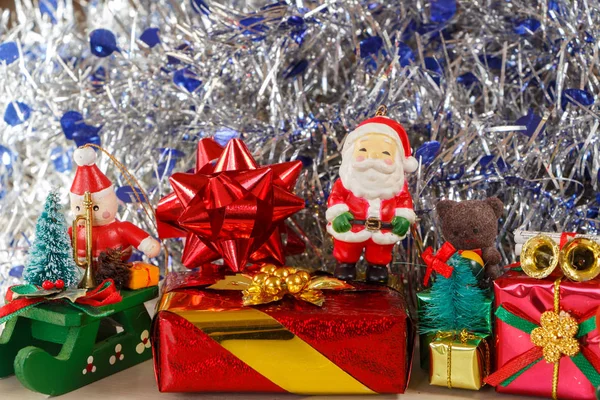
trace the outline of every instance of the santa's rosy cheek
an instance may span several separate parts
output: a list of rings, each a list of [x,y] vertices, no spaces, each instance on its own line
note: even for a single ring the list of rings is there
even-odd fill
[[[110,217],[111,215],[109,211],[105,211],[102,213],[102,217],[105,219],[111,218]]]
[[[393,164],[393,160],[391,159],[385,159],[384,161],[387,165],[391,165]]]
[[[357,162],[361,162],[365,160],[365,157],[363,156],[357,156],[356,159]]]

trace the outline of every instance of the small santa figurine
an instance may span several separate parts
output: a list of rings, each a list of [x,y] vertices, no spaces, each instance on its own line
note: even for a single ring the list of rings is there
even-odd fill
[[[96,164],[96,153],[92,147],[85,147],[74,150],[74,160],[78,166],[70,192],[70,199],[71,209],[74,215],[84,214],[85,210],[83,202],[85,192],[90,192],[93,203],[92,246],[93,257],[95,261],[101,253],[111,249],[120,249],[123,253],[123,261],[127,260],[132,252],[132,248],[136,248],[148,257],[156,257],[160,251],[160,243],[146,232],[129,222],[122,222],[116,219],[118,207],[118,200],[112,183],[100,170]],[[84,225],[79,225],[77,230],[78,238],[77,254],[80,259],[85,259],[86,254],[85,239],[85,229]],[[73,232],[71,227],[68,233],[72,237]]]
[[[394,245],[406,236],[410,226],[416,220],[411,197],[407,189],[405,173],[414,172],[418,167],[418,161],[412,156],[407,134],[399,123],[381,114],[378,110],[378,115],[363,122],[353,131],[347,135],[342,151],[342,161],[339,172],[340,178],[334,183],[328,202],[326,217],[328,222],[327,230],[334,238],[334,256],[338,262],[334,275],[341,280],[354,280],[356,276],[356,264],[363,253],[368,264],[366,280],[371,283],[388,283],[388,265],[392,260],[392,253]]]

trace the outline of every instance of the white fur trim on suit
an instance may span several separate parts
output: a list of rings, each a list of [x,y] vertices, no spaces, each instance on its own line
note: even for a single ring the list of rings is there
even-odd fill
[[[349,232],[339,233],[334,230],[331,223],[328,223],[327,228],[327,232],[336,239],[342,241],[350,243],[361,243],[366,241],[370,239],[373,233],[365,229],[357,232],[347,231]]]
[[[391,232],[385,232],[375,231],[372,235],[372,240],[376,243],[381,245],[385,245],[394,244],[399,241],[403,239],[406,235],[402,237],[399,236]]]
[[[412,225],[416,220],[416,216],[415,211],[409,208],[398,208],[396,209],[395,210],[395,216],[406,218]]]
[[[341,203],[343,204],[337,204],[330,207],[326,210],[326,220],[329,222],[333,221],[336,217],[348,211],[349,211],[349,207],[345,204]]]
[[[368,209],[367,218],[381,218],[381,199],[375,198],[377,199],[368,200],[369,205]]]

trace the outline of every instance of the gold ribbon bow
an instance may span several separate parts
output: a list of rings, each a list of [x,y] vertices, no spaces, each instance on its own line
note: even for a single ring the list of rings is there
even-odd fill
[[[580,350],[579,343],[575,337],[579,328],[577,321],[573,318],[565,311],[560,311],[560,288],[561,278],[555,280],[554,285],[554,307],[553,311],[547,311],[542,314],[540,318],[540,327],[533,330],[530,336],[531,342],[535,345],[543,348],[543,355],[546,362],[554,364],[553,372],[552,391],[552,398],[556,400],[557,396],[559,369],[560,358],[564,355],[571,357],[577,355]]]
[[[306,271],[297,269],[292,267],[279,267],[269,264],[262,267],[259,273],[254,276],[251,283],[243,292],[243,304],[246,306],[264,304],[280,300],[287,295],[290,295],[297,299],[302,300],[320,306],[324,303],[325,297],[322,290],[346,290],[354,287],[341,280],[327,276],[313,277]]]

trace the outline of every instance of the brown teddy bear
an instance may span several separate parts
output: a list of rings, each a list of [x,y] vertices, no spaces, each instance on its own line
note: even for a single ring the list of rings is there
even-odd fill
[[[496,248],[496,242],[498,227],[498,219],[503,215],[503,202],[495,196],[484,200],[471,200],[458,202],[449,200],[443,200],[437,203],[436,208],[437,214],[441,224],[441,228],[444,239],[449,242],[458,250],[481,250],[481,256],[485,264],[485,271],[488,278],[494,279],[502,274],[502,270],[499,266],[501,255]]]

